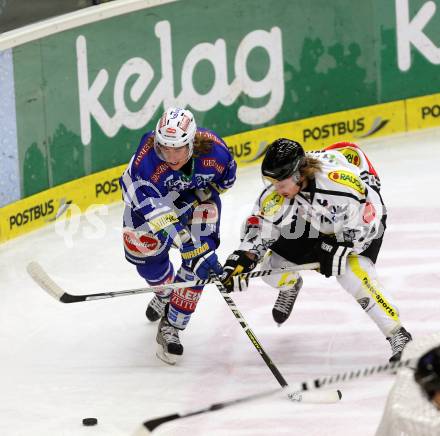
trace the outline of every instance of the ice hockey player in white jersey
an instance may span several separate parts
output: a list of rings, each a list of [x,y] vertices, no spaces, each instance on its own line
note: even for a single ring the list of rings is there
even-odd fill
[[[274,141],[268,148],[262,164],[262,174],[266,187],[259,196],[252,214],[245,220],[240,247],[230,255],[225,263],[223,280],[228,291],[242,290],[248,284],[234,275],[252,270],[261,261],[261,269],[271,269],[312,262],[320,262],[319,272],[327,277],[335,276],[342,287],[354,297],[361,307],[376,324],[390,343],[392,351],[391,361],[399,360],[406,344],[412,337],[401,324],[397,307],[385,292],[377,276],[375,264],[382,242],[386,220],[386,210],[380,194],[380,181],[376,172],[361,149],[353,143],[338,143],[322,151],[305,153],[301,145],[295,141],[282,138]],[[285,273],[280,276],[263,276],[265,282],[280,291],[272,311],[274,320],[280,325],[286,321],[290,315],[303,281],[299,273]]]

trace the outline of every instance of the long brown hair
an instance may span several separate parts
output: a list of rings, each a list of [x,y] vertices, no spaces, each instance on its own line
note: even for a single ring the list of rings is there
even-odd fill
[[[195,157],[199,157],[200,155],[209,153],[212,149],[213,145],[213,140],[209,136],[204,133],[206,132],[196,132],[193,148],[193,156]]]
[[[315,178],[315,174],[320,171],[321,171],[322,167],[322,163],[317,159],[312,157],[306,156],[306,160],[305,164],[300,170],[300,174],[307,180],[311,180]]]

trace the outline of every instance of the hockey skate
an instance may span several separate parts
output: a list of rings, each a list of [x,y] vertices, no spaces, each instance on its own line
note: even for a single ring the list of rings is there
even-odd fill
[[[146,316],[149,321],[154,322],[158,320],[164,315],[165,311],[165,307],[169,300],[170,299],[166,297],[162,298],[156,295],[150,301],[146,310]]]
[[[272,310],[273,319],[279,326],[283,323],[288,319],[290,315],[299,292],[302,286],[303,282],[302,278],[299,277],[293,288],[285,291],[280,291],[277,299]]]
[[[159,324],[156,338],[157,346],[156,356],[161,360],[167,364],[174,365],[183,353],[183,347],[180,342],[179,335],[179,330],[170,324],[166,316],[163,316]]]
[[[389,361],[392,362],[400,361],[403,351],[407,343],[411,341],[412,337],[410,333],[405,330],[407,329],[400,327],[392,336],[387,338],[390,343],[392,350],[392,355]]]

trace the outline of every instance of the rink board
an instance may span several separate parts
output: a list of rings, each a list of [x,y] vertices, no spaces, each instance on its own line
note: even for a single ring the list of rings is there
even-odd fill
[[[352,141],[362,144],[364,140],[415,130],[440,126],[440,94],[354,109],[249,131],[224,138],[240,167],[256,164],[260,161],[268,145],[275,139],[281,137],[293,138],[301,142],[306,150],[318,149],[341,140]],[[57,186],[1,208],[0,223],[0,243],[37,229],[72,214],[85,212],[92,205],[110,204],[121,199],[121,193],[118,181],[126,165],[121,165],[116,167]]]

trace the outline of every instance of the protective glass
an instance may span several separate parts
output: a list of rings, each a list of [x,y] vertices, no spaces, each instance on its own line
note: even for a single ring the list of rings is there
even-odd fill
[[[298,184],[300,180],[301,176],[300,171],[298,170],[291,175],[281,180],[278,180],[274,178],[267,176],[263,175],[262,177],[264,185],[267,187],[269,187],[283,180],[291,179],[295,184]]]

